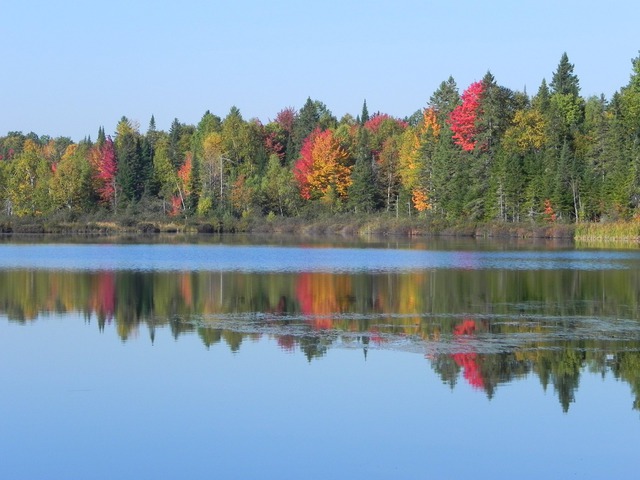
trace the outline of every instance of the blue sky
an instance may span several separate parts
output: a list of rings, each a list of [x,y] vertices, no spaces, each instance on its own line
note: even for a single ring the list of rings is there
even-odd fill
[[[480,1],[376,1],[328,0],[316,3],[288,0],[259,1],[249,0],[222,1],[184,0],[177,2],[118,0],[108,2],[0,0],[0,49],[4,67],[0,76],[0,136],[12,130],[80,139],[89,134],[94,139],[100,125],[111,134],[122,115],[138,122],[144,132],[153,113],[159,129],[167,129],[174,118],[195,125],[207,109],[223,118],[234,104],[246,119],[256,117],[266,123],[285,107],[301,108],[307,97],[323,101],[338,118],[348,112],[357,116],[366,97],[370,112],[380,111],[403,118],[426,105],[435,88],[451,74],[461,91],[490,70],[500,85],[534,94],[543,78],[549,80],[563,52],[567,52],[579,78],[583,96],[605,94],[608,98],[629,80],[631,61],[640,51],[640,3],[635,0],[611,0],[607,2],[542,0]]]

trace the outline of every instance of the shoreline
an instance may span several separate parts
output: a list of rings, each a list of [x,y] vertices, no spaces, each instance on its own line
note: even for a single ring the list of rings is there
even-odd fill
[[[199,235],[204,234],[233,234],[318,237],[326,236],[357,239],[370,237],[427,238],[525,239],[559,239],[589,244],[610,243],[640,244],[640,221],[599,223],[562,224],[506,223],[495,222],[477,223],[454,223],[436,219],[410,218],[399,218],[387,216],[373,216],[337,215],[332,217],[308,219],[297,217],[249,217],[201,220],[187,218],[159,219],[141,218],[107,219],[90,217],[58,221],[54,218],[30,218],[6,217],[0,220],[0,234],[9,236],[18,235],[41,235],[88,236],[95,237],[119,235],[135,236],[165,234]]]

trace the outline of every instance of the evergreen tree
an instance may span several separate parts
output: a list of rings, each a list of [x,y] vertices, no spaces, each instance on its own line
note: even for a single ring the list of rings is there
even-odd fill
[[[532,100],[532,106],[542,113],[547,114],[549,110],[550,106],[550,91],[545,79],[543,79],[536,95]]]
[[[429,106],[434,108],[436,113],[437,118],[439,125],[444,125],[448,122],[449,116],[454,109],[460,102],[460,97],[456,83],[452,76],[449,76],[449,78],[441,83],[438,88],[432,95],[429,101]]]
[[[149,124],[146,135],[146,140],[147,140],[152,151],[154,148],[159,136],[159,133],[156,128],[156,124],[154,116],[152,114]]]
[[[577,97],[579,94],[579,82],[577,76],[573,73],[574,69],[574,65],[570,63],[566,52],[564,52],[561,58],[556,71],[554,72],[550,86],[552,93],[569,94]]]
[[[150,147],[146,147],[144,154],[140,135],[133,127],[126,117],[123,117],[117,126],[116,149],[116,154],[118,166],[117,177],[117,182],[122,192],[124,199],[133,202],[137,202],[142,196],[147,186],[148,179],[151,172],[151,156]]]
[[[171,125],[169,132],[169,140],[167,153],[172,166],[176,171],[181,166],[184,160],[184,155],[186,152],[182,150],[180,139],[181,141],[183,127],[176,117]]]
[[[98,147],[102,147],[104,144],[106,140],[105,132],[104,131],[104,127],[100,126],[102,127],[99,127],[97,139],[96,144]]]
[[[297,160],[299,154],[303,143],[310,133],[317,128],[320,120],[320,115],[316,103],[312,101],[310,97],[308,97],[304,105],[295,118],[293,125],[292,144],[293,142],[293,161]]]
[[[377,191],[375,187],[376,181],[372,163],[372,156],[369,146],[369,133],[367,129],[359,127],[357,136],[356,157],[354,168],[351,175],[352,181],[348,191],[348,207],[356,213],[370,213],[375,210],[377,203]]]
[[[360,116],[360,124],[363,125],[369,120],[369,114],[367,106],[366,99],[365,99],[363,103],[362,112]]]

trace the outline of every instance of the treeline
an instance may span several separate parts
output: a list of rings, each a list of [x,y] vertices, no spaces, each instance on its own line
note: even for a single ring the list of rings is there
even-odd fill
[[[89,137],[76,144],[69,139],[10,132],[0,139],[0,204],[6,217],[48,217],[58,214],[73,216],[88,214],[115,216],[129,211],[150,218],[181,217],[210,221],[231,218],[314,216],[347,212],[359,214],[384,212],[397,217],[416,216],[449,220],[555,223],[589,222],[636,219],[640,202],[640,57],[633,59],[630,81],[611,97],[580,97],[579,79],[565,53],[549,81],[543,80],[535,95],[506,89],[489,73],[460,93],[453,77],[442,82],[425,107],[402,120],[382,113],[370,114],[366,102],[357,117],[348,114],[338,120],[323,103],[309,98],[301,109],[284,108],[266,125],[255,119],[246,121],[234,106],[223,119],[207,111],[196,126],[174,120],[168,132],[157,130],[153,116],[145,133],[134,122],[122,117],[112,138],[101,128],[94,142]]]

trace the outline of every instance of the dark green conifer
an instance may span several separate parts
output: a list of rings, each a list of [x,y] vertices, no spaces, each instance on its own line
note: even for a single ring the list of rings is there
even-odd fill
[[[577,75],[573,74],[574,65],[570,63],[566,52],[564,52],[561,58],[557,69],[554,73],[550,85],[552,93],[569,94],[578,97],[580,88]]]

